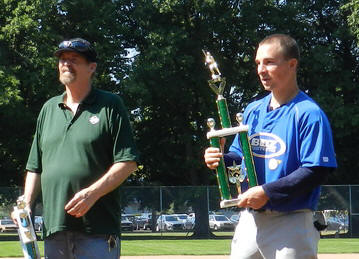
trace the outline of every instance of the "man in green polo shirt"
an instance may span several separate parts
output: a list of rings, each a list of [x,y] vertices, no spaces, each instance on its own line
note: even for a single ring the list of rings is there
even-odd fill
[[[137,167],[136,162],[138,158],[131,131],[126,109],[120,97],[111,93],[96,89],[91,84],[93,75],[96,69],[96,53],[89,42],[80,38],[61,42],[55,54],[59,59],[58,65],[60,82],[65,85],[65,92],[61,95],[52,98],[45,103],[40,112],[37,122],[37,128],[26,167],[27,173],[24,194],[25,200],[30,207],[38,194],[42,189],[44,226],[45,257],[50,259],[65,258],[119,258],[120,246],[118,237],[120,232],[121,213],[118,187]]]

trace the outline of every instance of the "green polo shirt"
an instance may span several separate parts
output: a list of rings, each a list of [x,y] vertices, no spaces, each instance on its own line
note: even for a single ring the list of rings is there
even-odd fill
[[[121,217],[119,193],[118,188],[99,199],[89,211],[82,218],[76,218],[66,213],[64,209],[65,205],[78,191],[89,186],[101,177],[115,162],[130,161],[136,161],[138,157],[134,143],[126,109],[120,97],[114,94],[97,89],[92,89],[90,93],[79,106],[75,115],[67,108],[63,102],[64,95],[53,97],[45,103],[40,112],[37,122],[36,132],[26,167],[27,170],[41,174],[44,226],[44,237],[56,232],[65,230],[80,231],[92,234],[119,234]]]

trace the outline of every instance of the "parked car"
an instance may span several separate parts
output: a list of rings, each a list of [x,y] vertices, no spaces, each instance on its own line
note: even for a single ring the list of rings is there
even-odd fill
[[[16,231],[17,229],[17,227],[15,223],[10,219],[1,219],[0,222],[0,232],[12,231]]]
[[[132,223],[134,227],[135,223],[136,214],[121,214],[122,217],[126,217],[128,220],[132,222]]]
[[[178,217],[171,215],[160,215],[158,219],[157,218],[156,230],[159,231],[163,230],[166,231],[183,230],[184,228],[184,223],[181,221],[180,221]]]
[[[126,217],[125,216],[121,216],[121,230],[124,231],[133,231],[134,227],[133,228],[133,223]]]
[[[188,217],[188,218],[185,224],[185,229],[188,230],[194,229],[195,223],[195,217]]]
[[[35,231],[42,231],[43,227],[43,217],[41,216],[35,216],[34,221],[34,227]]]
[[[237,225],[239,220],[239,214],[234,214],[230,217],[230,221],[235,225]]]
[[[330,217],[326,219],[326,223],[327,227],[326,230],[330,231],[334,231],[338,232],[346,230],[348,227],[349,226],[345,224],[345,222],[336,217]]]
[[[178,217],[179,220],[183,222],[184,226],[184,227],[185,230],[189,230],[194,228],[194,220],[186,214],[174,214],[172,215]]]
[[[145,230],[150,229],[151,231],[152,227],[152,217],[151,215],[147,217],[145,216],[138,216],[136,217],[134,222],[134,226],[136,230],[141,230],[141,229]]]
[[[224,215],[209,215],[209,226],[211,229],[218,230],[233,230],[234,226],[234,224]]]

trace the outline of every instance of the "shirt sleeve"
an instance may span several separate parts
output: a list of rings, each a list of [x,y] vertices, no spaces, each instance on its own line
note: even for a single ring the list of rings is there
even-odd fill
[[[278,205],[286,201],[291,200],[299,196],[312,191],[316,187],[326,182],[326,180],[329,174],[333,169],[326,167],[301,167],[296,170],[290,174],[273,182],[269,183],[263,185],[263,189],[269,198],[269,202],[273,205]]]
[[[229,153],[230,152],[236,153],[240,158],[243,156],[240,143],[239,138],[239,134],[236,134],[236,135],[229,149]]]
[[[307,113],[302,119],[300,129],[300,150],[301,166],[304,167],[322,166],[327,167],[337,167],[335,155],[332,135],[329,123],[327,118],[324,113],[320,110],[315,110]]]
[[[113,147],[113,152],[114,162],[134,161],[138,162],[139,158],[134,139],[128,116],[127,110],[126,110],[122,100],[119,96],[117,109],[114,109],[113,114],[111,119],[111,123],[112,127],[111,132],[113,139],[114,144]]]
[[[41,173],[42,171],[42,157],[41,142],[42,124],[45,112],[44,106],[41,110],[37,119],[37,122],[35,134],[33,140],[30,151],[26,166],[26,170],[29,171],[37,173]]]
[[[226,167],[231,166],[233,166],[233,162],[237,163],[236,164],[236,165],[240,165],[242,160],[240,156],[235,152],[229,152],[223,155],[224,161]]]

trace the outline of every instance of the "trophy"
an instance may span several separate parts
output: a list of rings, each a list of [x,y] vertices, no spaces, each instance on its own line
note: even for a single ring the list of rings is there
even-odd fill
[[[14,207],[14,212],[16,219],[18,223],[18,232],[21,245],[25,259],[41,259],[39,249],[37,243],[36,236],[29,212],[26,208],[26,204],[23,199],[23,196],[20,196],[17,201],[17,206]]]
[[[248,186],[251,187],[258,185],[251,147],[249,143],[248,132],[248,125],[242,124],[243,118],[242,113],[236,113],[236,119],[239,125],[232,128],[226,100],[223,96],[224,89],[226,83],[225,78],[221,76],[218,66],[210,52],[202,50],[205,57],[205,64],[209,67],[211,74],[211,78],[208,82],[210,87],[217,96],[216,103],[222,129],[216,130],[215,127],[215,121],[212,117],[207,120],[207,125],[210,129],[206,136],[210,141],[210,145],[221,150],[220,138],[232,135],[239,134],[239,139],[243,154],[242,161],[245,165],[244,173],[240,165],[232,164],[234,165],[228,167],[228,175],[226,168],[223,158],[222,157],[216,170],[217,181],[221,197],[220,207],[225,208],[235,206],[240,202],[241,188],[241,183],[246,180],[248,181]],[[229,186],[229,182],[235,185],[238,193],[238,197],[233,199],[232,198]]]

